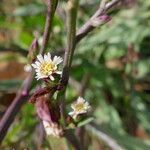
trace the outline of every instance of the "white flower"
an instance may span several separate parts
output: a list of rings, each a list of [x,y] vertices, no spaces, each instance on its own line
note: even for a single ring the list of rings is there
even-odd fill
[[[50,78],[53,82],[54,78],[53,75],[54,73],[59,74],[63,73],[60,71],[58,71],[58,69],[57,65],[61,63],[63,60],[62,58],[58,56],[54,56],[53,60],[51,59],[51,55],[52,54],[48,53],[44,55],[44,58],[40,53],[37,57],[38,60],[34,63],[32,65],[35,69],[36,73],[36,76],[37,80],[44,78]]]
[[[56,123],[50,123],[46,121],[43,121],[43,125],[46,133],[47,135],[51,135],[56,137],[60,137],[63,133],[63,131],[61,127]]]
[[[74,111],[69,112],[69,115],[73,117],[75,120],[79,114],[87,113],[91,108],[88,102],[84,101],[86,100],[81,97],[79,97],[76,102],[74,102],[71,106],[73,110]]]

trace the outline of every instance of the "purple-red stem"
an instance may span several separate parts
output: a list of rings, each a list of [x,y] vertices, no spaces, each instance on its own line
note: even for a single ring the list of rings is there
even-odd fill
[[[29,94],[30,86],[33,80],[34,72],[33,70],[30,75],[27,77],[22,86],[22,87],[21,91],[18,92],[15,98],[9,107],[0,121],[0,143],[2,142],[7,132],[15,117],[20,110],[22,105],[27,101]],[[52,21],[55,11],[57,4],[58,1],[56,0],[50,1],[52,0],[48,0],[47,3],[47,14],[46,19],[45,28],[43,36],[43,41],[42,46],[40,50],[41,55],[44,51],[46,49],[50,34],[51,27],[52,25]]]

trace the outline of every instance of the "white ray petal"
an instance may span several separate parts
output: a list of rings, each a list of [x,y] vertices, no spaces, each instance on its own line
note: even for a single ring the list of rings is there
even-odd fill
[[[53,81],[54,81],[54,77],[51,75],[48,77]]]
[[[75,114],[75,112],[73,111],[71,112],[67,113],[71,116]]]
[[[85,101],[86,100],[81,97],[80,96],[77,100],[78,103],[84,103]]]
[[[42,63],[44,60],[42,55],[40,53],[38,56],[37,54],[37,59]]]
[[[56,74],[62,74],[62,71],[56,71]]]
[[[35,63],[37,66],[38,67],[42,64],[38,61],[35,62]]]
[[[53,63],[57,65],[59,64],[64,60],[60,57],[54,56],[53,61]]]
[[[47,61],[48,57],[47,58],[47,54],[44,54],[44,61]]]
[[[37,65],[35,64],[31,64],[32,67],[37,68]]]
[[[51,59],[51,55],[48,51],[47,55],[49,59]]]

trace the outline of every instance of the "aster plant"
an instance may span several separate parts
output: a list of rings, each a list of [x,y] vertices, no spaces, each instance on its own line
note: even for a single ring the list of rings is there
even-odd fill
[[[35,106],[37,114],[41,121],[46,134],[49,136],[53,136],[58,138],[65,137],[74,148],[74,149],[79,150],[84,149],[84,146],[79,140],[75,133],[80,123],[88,119],[90,115],[90,111],[92,107],[84,98],[80,97],[81,93],[79,93],[75,100],[68,104],[66,102],[66,91],[70,74],[73,57],[76,46],[86,35],[97,27],[103,25],[109,21],[110,21],[110,16],[108,16],[107,11],[122,0],[112,0],[108,2],[105,0],[100,1],[101,5],[92,17],[76,32],[76,24],[78,8],[79,4],[79,0],[68,0],[66,4],[66,16],[67,24],[66,22],[67,30],[67,40],[65,48],[65,52],[63,56],[58,56],[54,55],[52,56],[50,52],[46,53],[47,46],[49,39],[50,34],[53,28],[52,24],[54,15],[58,4],[58,0],[48,0],[44,2],[46,2],[47,10],[47,14],[44,33],[42,43],[40,47],[39,46],[37,40],[33,40],[29,53],[29,61],[32,68],[29,75],[22,85],[22,89],[18,93],[14,101],[16,103],[11,105],[9,109],[4,116],[0,124],[1,125],[0,132],[0,143],[6,135],[7,130],[11,123],[8,120],[12,121],[23,103],[22,99],[29,100],[29,102],[33,103]],[[34,77],[41,82],[38,82],[31,96],[30,89],[33,82]],[[13,111],[17,104],[17,111]],[[81,124],[84,125],[90,122],[86,121],[86,123]],[[72,107],[73,111],[70,111]]]

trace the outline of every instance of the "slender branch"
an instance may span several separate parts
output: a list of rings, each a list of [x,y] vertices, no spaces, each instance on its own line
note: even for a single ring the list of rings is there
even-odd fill
[[[66,139],[70,142],[71,145],[72,143],[72,147],[73,146],[75,150],[81,150],[81,144],[80,146],[79,142],[77,138],[71,130],[66,130],[65,133],[65,135],[64,135]],[[83,149],[82,148],[82,150],[83,150]]]
[[[94,29],[97,27],[93,26],[93,20],[99,16],[103,15],[103,13],[108,11],[109,10],[117,4],[122,1],[124,0],[113,0],[111,1],[104,6],[105,5],[100,5],[99,9],[98,9],[92,17],[79,29],[76,36],[76,44],[80,42],[86,35]]]
[[[75,89],[77,93],[80,93],[81,85],[79,82],[72,77],[70,75],[69,80],[69,85]]]
[[[33,80],[34,72],[33,70],[30,75],[27,77],[22,86],[22,88],[17,94],[15,98],[5,113],[0,122],[0,143],[2,142],[9,128],[15,117],[20,110],[22,105],[27,101],[29,94],[30,86]],[[48,8],[47,11],[46,21],[45,28],[43,36],[43,41],[42,46],[40,50],[40,54],[41,52],[42,54],[47,46],[47,45],[49,38],[51,30],[51,29],[53,18],[57,4],[58,0],[48,0],[47,7]]]
[[[86,90],[91,76],[90,73],[86,73],[83,77],[82,82],[81,80],[81,85],[80,92],[79,93],[81,97],[82,95],[82,98],[85,94],[85,92]]]
[[[32,81],[33,74],[31,73],[26,79],[23,84],[21,90],[20,90],[10,106],[9,107],[4,115],[0,121],[0,143],[1,143],[6,134],[9,127],[13,121],[15,116],[16,116],[19,111],[21,107],[26,101],[27,97],[28,99],[29,93],[29,88]]]
[[[67,10],[68,8],[67,15],[67,47],[65,51],[63,67],[62,82],[66,85],[68,83],[70,67],[72,62],[72,58],[74,53],[75,45],[76,28],[76,21],[77,15],[78,1],[80,0],[70,0],[68,1]]]
[[[59,92],[58,96],[57,98],[60,103],[61,119],[64,125],[66,124],[65,119],[65,114],[66,116],[65,109],[65,105],[64,101],[65,99],[65,95],[66,87],[68,83],[69,77],[70,68],[72,63],[72,59],[74,52],[75,48],[75,44],[76,28],[76,22],[78,6],[79,0],[69,0],[67,4],[67,48],[65,50],[64,60],[63,67],[62,79],[61,81],[64,86],[65,84],[65,87],[63,91]],[[70,142],[75,149],[76,150],[81,150],[80,144],[78,140],[73,132],[69,132],[69,134],[66,130],[65,135],[66,139]]]
[[[104,141],[111,149],[112,150],[124,150],[115,140],[105,133],[99,129],[99,128],[96,124],[92,123],[88,124],[90,125],[86,125],[86,130],[91,132],[95,135],[100,139]]]
[[[53,18],[55,11],[57,6],[58,0],[47,0],[47,14],[45,26],[43,37],[42,45],[40,51],[41,55],[43,53],[47,46],[49,39],[52,26]]]
[[[37,145],[36,148],[37,150],[41,150],[42,149],[42,145],[44,141],[45,133],[44,128],[42,122],[41,122],[37,125],[36,132],[36,133],[38,137],[36,140]]]
[[[78,2],[80,0],[69,0],[67,4],[67,48],[65,50],[64,61],[63,66],[62,79],[61,81],[64,86],[65,84],[65,88],[61,91],[58,94],[57,98],[60,103],[60,105],[61,117],[64,124],[65,124],[65,103],[64,103],[66,87],[68,83],[69,78],[69,74],[72,61],[73,53],[74,55],[75,43],[76,27],[76,20],[77,16]]]
[[[102,15],[103,15],[104,11],[106,13],[111,9],[117,5],[119,3],[125,0],[113,0],[108,3],[106,5],[105,1],[102,6],[101,4],[100,7],[98,9],[88,21],[77,31],[75,39],[75,48],[77,44],[85,37],[86,37],[87,34],[94,30],[97,26],[93,26],[93,23],[94,19]],[[63,48],[58,51],[63,52],[65,51],[65,48]],[[100,26],[104,25],[104,24],[108,22],[106,21],[99,25]]]
[[[69,77],[69,84],[77,91],[78,95],[83,97],[85,93],[86,88],[87,90],[88,83],[90,79],[90,77],[91,77],[89,73],[86,73],[83,77],[81,81],[82,82],[79,82],[73,78],[71,77]]]

